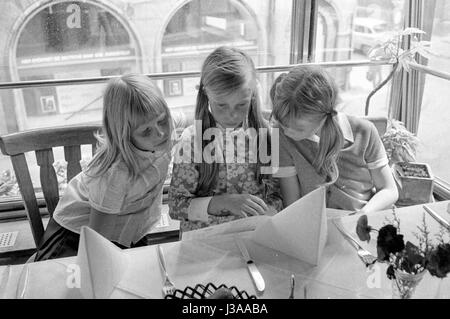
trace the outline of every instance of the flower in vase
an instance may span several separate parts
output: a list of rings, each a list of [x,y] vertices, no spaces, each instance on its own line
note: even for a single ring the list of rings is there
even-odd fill
[[[403,235],[397,233],[397,228],[394,226],[389,224],[382,227],[379,231],[377,242],[377,248],[378,260],[383,261],[389,261],[390,255],[395,253],[400,252],[406,247],[403,240]]]
[[[393,280],[391,279],[395,279],[395,272],[394,267],[393,265],[389,265],[389,266],[386,271],[386,276],[387,274],[388,279]]]
[[[428,257],[428,263],[427,268],[431,275],[435,276],[439,278],[444,278],[450,271],[450,244],[448,243],[438,245],[435,249],[433,249]]]
[[[371,226],[368,225],[368,219],[366,215],[363,215],[359,217],[358,222],[357,220],[356,232],[358,236],[361,241],[365,241],[369,242],[371,238],[370,235],[371,230],[372,230]]]

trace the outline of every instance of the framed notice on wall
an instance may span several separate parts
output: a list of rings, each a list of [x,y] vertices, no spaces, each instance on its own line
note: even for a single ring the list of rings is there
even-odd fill
[[[180,96],[183,95],[183,80],[181,79],[170,79],[162,81],[164,82],[164,93],[166,97]],[[181,71],[182,67],[181,62],[170,62],[172,63],[163,64],[163,72],[174,72]]]
[[[172,80],[167,80],[167,90],[166,94],[169,96],[179,96],[183,94],[183,87],[182,80],[180,79],[170,79]]]
[[[49,113],[56,112],[56,107],[55,96],[51,95],[49,96],[41,96],[40,98],[41,112],[44,113]]]
[[[59,102],[60,113],[65,114],[75,113],[87,108],[92,109],[102,109],[102,96],[103,84],[82,84],[84,85],[68,86],[57,86],[56,90]],[[55,79],[66,79],[81,78],[96,77],[100,76],[100,70],[83,70],[81,71],[62,72],[55,74]]]

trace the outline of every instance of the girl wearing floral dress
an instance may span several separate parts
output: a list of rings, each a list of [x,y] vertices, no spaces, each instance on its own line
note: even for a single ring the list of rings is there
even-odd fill
[[[248,216],[277,213],[282,207],[282,202],[278,192],[278,187],[271,175],[262,174],[263,165],[270,165],[270,162],[264,161],[259,151],[259,145],[266,145],[270,150],[270,144],[267,125],[261,116],[256,80],[256,70],[250,57],[238,49],[227,47],[219,47],[208,56],[203,64],[195,112],[195,124],[185,129],[176,148],[171,184],[169,191],[169,213],[172,218],[181,219],[181,227],[183,231],[191,230]],[[256,137],[251,134],[252,130],[258,133]],[[254,149],[249,145],[258,145]]]

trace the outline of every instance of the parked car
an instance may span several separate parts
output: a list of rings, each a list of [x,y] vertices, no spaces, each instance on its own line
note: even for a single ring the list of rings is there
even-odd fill
[[[389,24],[385,21],[377,19],[371,18],[355,18],[353,26],[353,47],[355,50],[359,50],[366,55],[367,55],[371,47],[380,42],[380,43],[386,40],[386,38],[392,33],[389,29]]]

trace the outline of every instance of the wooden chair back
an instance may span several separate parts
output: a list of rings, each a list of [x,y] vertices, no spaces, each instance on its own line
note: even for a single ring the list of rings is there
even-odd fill
[[[0,136],[0,148],[2,153],[10,157],[28,217],[36,246],[38,248],[44,233],[44,229],[41,216],[38,205],[25,154],[27,152],[35,152],[37,162],[40,172],[41,187],[48,210],[49,214],[52,215],[59,200],[58,182],[55,170],[53,166],[54,160],[53,147],[64,147],[64,156],[67,163],[67,182],[81,171],[81,145],[92,145],[92,154],[94,154],[97,142],[93,134],[102,127],[99,125],[78,125],[72,126],[59,127],[31,130]]]

